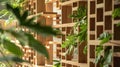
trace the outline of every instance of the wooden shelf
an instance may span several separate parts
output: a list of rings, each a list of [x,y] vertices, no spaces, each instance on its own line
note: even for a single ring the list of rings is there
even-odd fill
[[[96,22],[96,25],[99,26],[104,25],[104,22]]]
[[[72,8],[72,11],[77,11],[77,8],[79,7],[76,7]]]
[[[63,44],[61,42],[49,41],[49,44]]]
[[[62,20],[60,19],[55,19],[57,20],[52,20],[58,22]]]
[[[104,46],[120,46],[120,41],[119,40],[117,41],[112,40],[109,42],[104,44]],[[90,40],[89,43],[89,45],[99,45],[100,41],[101,40]]]
[[[57,16],[57,13],[55,12],[42,12],[42,14],[41,12],[42,16],[49,18],[53,18]]]
[[[114,55],[114,57],[120,57],[120,52],[116,52],[112,55]]]
[[[95,58],[90,58],[90,62],[94,62],[93,63],[95,62]]]
[[[87,0],[71,0],[69,1],[68,1],[61,3],[61,6],[73,4],[71,3],[81,1],[86,1],[87,3]]]
[[[61,50],[61,47],[57,47],[57,50]]]
[[[95,31],[89,31],[91,32],[89,33],[94,35],[95,33]]]
[[[68,64],[70,64],[82,67],[87,67],[87,64],[85,63],[80,63],[72,61],[62,60],[61,62]]]
[[[91,18],[95,18],[97,16],[95,14],[91,14],[90,16]]]
[[[72,27],[76,24],[74,23],[65,23],[67,24],[62,24],[54,25],[53,28],[57,28],[68,27]]]
[[[97,8],[103,8],[104,6],[104,4],[102,2],[101,4],[97,4],[96,7]]]
[[[112,24],[118,24],[120,21],[120,20],[114,20],[114,23]]]
[[[104,13],[105,16],[110,15],[112,15],[112,11],[108,11]]]
[[[58,1],[56,0],[48,0],[44,3],[48,4],[46,3],[52,3]]]

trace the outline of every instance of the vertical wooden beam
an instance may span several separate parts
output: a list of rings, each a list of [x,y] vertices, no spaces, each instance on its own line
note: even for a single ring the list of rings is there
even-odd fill
[[[42,66],[40,65],[44,66],[45,64],[45,57],[42,55],[38,53],[37,54],[37,65],[38,65]],[[43,36],[39,35],[37,35],[37,40],[43,43],[44,45],[45,43],[45,38]]]
[[[49,41],[53,41],[53,37],[51,36],[47,37],[46,38],[46,46],[49,46],[48,50],[49,54],[49,60],[45,61],[48,62],[46,64],[52,65],[53,63],[53,44],[49,44]],[[53,12],[53,3],[51,1],[50,3],[46,3],[45,8],[46,8],[46,12]],[[51,26],[53,25],[53,18],[46,18],[46,24],[44,25]]]
[[[37,10],[36,8],[37,12],[38,13],[46,11],[45,10],[45,0],[36,0],[37,5],[36,3]]]

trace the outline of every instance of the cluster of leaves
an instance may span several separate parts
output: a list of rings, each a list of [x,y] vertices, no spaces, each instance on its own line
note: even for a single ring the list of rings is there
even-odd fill
[[[6,9],[5,9],[4,5],[5,6],[6,3],[8,3],[12,5],[14,7],[20,7],[21,10],[22,8],[22,6],[25,1],[23,0],[0,0],[1,5],[0,5],[1,7],[2,5],[3,9],[0,10],[0,16],[1,14],[0,19],[7,19],[6,22],[8,23],[12,22],[15,18],[15,16],[10,12]]]
[[[53,60],[55,63],[53,67],[62,67],[60,61],[61,60]]]
[[[78,19],[82,20],[85,16],[86,17],[87,10],[86,9],[84,6],[79,6],[77,10],[77,13],[70,15],[70,17]],[[78,21],[79,21],[80,20],[78,20]]]
[[[117,8],[113,11],[112,16],[113,18],[120,17],[120,8]],[[116,25],[119,26],[120,26],[120,22]]]
[[[87,41],[87,22],[86,17],[87,13],[86,15],[87,11],[86,8],[84,6],[80,6],[79,8],[78,6],[77,13],[70,15],[71,18],[76,19],[77,19],[77,21],[73,29],[75,29],[80,28],[80,32],[76,33],[71,33],[71,34],[67,36],[66,40],[63,42],[62,47],[65,48],[69,48],[67,49],[67,53],[69,53],[70,54],[73,50],[74,52],[74,50],[78,45],[77,44],[78,42],[82,43]],[[83,51],[85,54],[86,52],[85,51],[87,50]],[[85,48],[86,48],[86,47],[85,46]]]
[[[62,48],[66,48],[67,47],[68,48],[66,52],[66,54],[71,54],[71,53],[77,46],[77,39],[76,35],[71,35],[73,34],[67,36],[65,41],[63,42],[62,47]]]
[[[7,55],[7,57],[2,51],[1,49],[0,52],[3,56],[0,59],[0,61],[4,61],[8,62],[9,61],[20,62],[24,62],[26,61],[21,59],[21,58],[23,55],[24,54],[22,50],[22,47],[26,46],[28,46],[35,50],[39,53],[43,55],[48,59],[49,59],[49,56],[47,50],[43,44],[34,38],[34,36],[28,32],[20,30],[16,30],[16,27],[12,28],[14,27],[7,29],[3,29],[5,28],[0,27],[0,36],[1,34],[0,44],[4,46],[3,47],[7,50],[13,54],[10,56]],[[23,12],[21,13],[20,9],[21,11],[20,7],[15,7],[9,4],[6,4],[6,6],[7,10],[11,12],[16,17],[18,21],[18,25],[19,27],[23,27],[41,35],[57,35],[58,33],[58,31],[49,26],[44,26],[39,23],[38,23],[34,21],[35,19],[35,17],[29,18],[28,17],[28,11]],[[12,40],[11,36],[13,37],[19,42],[19,46],[14,42],[12,42]],[[21,47],[19,47],[20,45]]]
[[[105,33],[102,33],[98,39],[101,40],[100,45],[96,47],[96,62],[95,60],[96,63],[100,62],[100,67],[109,67],[110,62],[111,64],[112,58],[112,53],[113,53],[111,49],[111,47],[107,46],[104,48],[103,49],[103,44],[109,42],[111,38],[112,35],[108,33],[104,32]],[[120,8],[117,8],[113,11],[112,16],[114,18],[120,17]],[[119,26],[120,26],[120,22],[116,25]],[[104,54],[104,56],[101,56],[103,52],[105,53]],[[105,51],[106,52],[104,52],[104,51]]]
[[[100,63],[100,67],[109,67],[110,62],[111,64],[112,56],[112,51],[110,47],[108,46],[107,45],[104,49],[103,47],[103,43],[104,44],[110,41],[112,35],[106,32],[105,32],[101,34],[98,39],[101,40],[99,45],[96,47],[96,52],[95,50],[96,56],[95,63],[99,63],[98,62]],[[104,56],[101,55],[104,53]]]

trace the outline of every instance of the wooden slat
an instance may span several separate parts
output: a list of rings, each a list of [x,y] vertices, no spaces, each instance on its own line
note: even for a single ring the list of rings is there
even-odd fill
[[[102,2],[101,4],[97,4],[96,7],[99,8],[103,8],[104,6],[104,4]]]
[[[74,7],[73,9],[72,7],[72,11],[77,11],[78,7]]]
[[[87,67],[87,63],[80,63],[73,61],[61,60],[61,62],[68,64],[70,64],[82,67]]]
[[[90,16],[91,18],[95,18],[96,16],[96,14],[91,14]]]
[[[106,14],[104,15],[112,15],[112,11],[108,11],[104,13]]]
[[[104,22],[96,22],[96,25],[104,25]]]
[[[112,55],[114,55],[114,57],[120,57],[120,52],[116,52]]]
[[[95,33],[95,31],[89,31],[91,32],[89,33],[94,35]]]
[[[116,46],[120,46],[120,41],[114,41],[112,40],[104,44],[104,46],[114,46],[112,45]],[[100,44],[100,40],[89,40],[88,44],[89,42],[89,45],[99,45]]]
[[[74,2],[82,1],[86,1],[87,3],[87,0],[72,0],[68,1],[61,3],[62,6],[67,5],[69,5],[73,3]]]
[[[65,23],[67,24],[63,24],[53,25],[54,28],[58,28],[67,27],[72,27],[76,24],[74,23]]]

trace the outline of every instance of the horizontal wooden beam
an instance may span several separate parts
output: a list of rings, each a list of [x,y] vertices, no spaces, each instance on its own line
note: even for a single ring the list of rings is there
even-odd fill
[[[61,24],[53,25],[53,28],[57,28],[68,27],[72,27],[76,24],[74,23],[67,23],[65,24]]]

